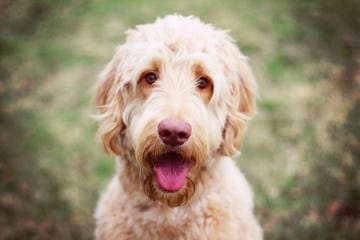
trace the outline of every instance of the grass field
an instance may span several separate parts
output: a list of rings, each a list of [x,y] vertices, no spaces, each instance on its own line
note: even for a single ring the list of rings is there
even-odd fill
[[[137,24],[153,21],[156,17],[175,12],[186,15],[195,15],[219,27],[229,29],[241,50],[248,56],[259,85],[258,112],[250,124],[242,155],[236,161],[249,179],[255,192],[256,213],[264,229],[266,239],[356,239],[360,234],[360,174],[359,167],[360,79],[360,4],[355,0],[348,0],[341,4],[334,0],[303,1],[299,3],[287,1],[243,0],[155,1],[77,0],[72,1],[26,0],[11,1],[5,0],[0,2],[0,174],[0,239],[93,239],[93,210],[99,195],[114,172],[114,161],[102,152],[101,145],[96,139],[97,124],[90,116],[95,112],[92,101],[93,89],[97,74],[111,57],[116,46],[123,42],[125,30]]]

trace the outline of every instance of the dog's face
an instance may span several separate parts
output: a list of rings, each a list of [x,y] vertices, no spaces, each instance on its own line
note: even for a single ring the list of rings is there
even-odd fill
[[[143,190],[151,199],[163,202],[171,206],[178,206],[186,203],[194,193],[197,179],[202,169],[207,168],[218,155],[234,155],[240,150],[247,117],[255,110],[254,96],[256,89],[256,84],[244,57],[233,43],[230,37],[224,32],[202,23],[197,19],[175,15],[158,20],[154,24],[142,25],[133,30],[128,31],[128,38],[124,45],[119,46],[113,58],[100,75],[97,91],[97,103],[100,113],[100,133],[105,149],[108,153],[121,156],[136,167],[143,182]]]

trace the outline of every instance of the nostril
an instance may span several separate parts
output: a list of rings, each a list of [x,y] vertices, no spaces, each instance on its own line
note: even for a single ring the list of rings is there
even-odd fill
[[[186,132],[179,132],[178,135],[179,138],[182,139],[188,139],[189,138],[189,134]]]
[[[171,132],[169,130],[163,129],[165,130],[159,131],[159,135],[162,137],[170,137],[171,136]]]

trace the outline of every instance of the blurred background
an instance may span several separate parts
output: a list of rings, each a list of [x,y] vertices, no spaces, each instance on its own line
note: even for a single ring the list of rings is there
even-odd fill
[[[93,87],[97,75],[113,54],[116,46],[124,41],[124,30],[137,24],[154,21],[156,17],[175,12],[187,15],[194,14],[218,27],[229,29],[241,50],[248,56],[259,83],[260,93],[258,113],[251,122],[242,155],[237,159],[238,164],[253,186],[256,204],[256,214],[264,229],[266,239],[359,239],[360,233],[360,125],[360,0],[305,0],[301,1],[229,0],[135,1],[107,0],[0,0],[0,239],[93,239],[93,211],[97,200],[114,171],[114,160],[103,153],[96,135],[97,125],[90,116],[95,111],[92,103]]]

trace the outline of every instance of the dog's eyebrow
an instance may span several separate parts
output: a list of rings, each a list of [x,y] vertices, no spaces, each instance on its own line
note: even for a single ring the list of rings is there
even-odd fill
[[[209,75],[208,73],[208,69],[204,64],[200,63],[195,63],[193,67],[193,71],[196,76]]]
[[[149,72],[155,72],[159,73],[162,66],[162,60],[159,58],[149,58],[147,59],[143,59],[143,60],[139,62],[138,70],[135,72],[134,73],[134,78],[138,80],[139,80],[144,73]]]

